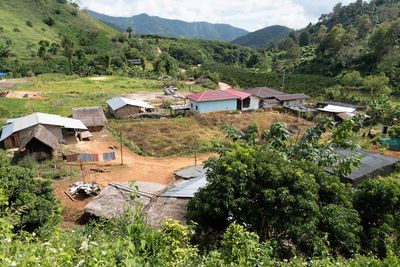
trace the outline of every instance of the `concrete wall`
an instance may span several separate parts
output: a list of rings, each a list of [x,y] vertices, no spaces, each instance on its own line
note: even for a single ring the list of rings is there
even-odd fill
[[[242,108],[243,111],[254,110],[255,110],[259,109],[260,105],[261,98],[252,95],[251,97],[250,95],[250,106],[247,108]]]
[[[191,111],[198,113],[206,113],[211,112],[226,111],[237,110],[237,99],[232,99],[230,100],[213,101],[205,102],[198,102],[190,100],[191,107]]]

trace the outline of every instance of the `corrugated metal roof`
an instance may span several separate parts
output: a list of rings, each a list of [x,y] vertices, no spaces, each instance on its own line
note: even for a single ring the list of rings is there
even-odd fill
[[[183,181],[180,184],[164,193],[162,196],[166,197],[183,198],[193,198],[195,193],[201,188],[206,186],[207,183],[206,176],[204,175],[192,179]]]
[[[205,91],[189,95],[185,98],[198,102],[217,101],[226,100],[237,99],[241,99],[241,97],[228,92],[225,90],[207,90],[209,91]]]
[[[232,89],[228,89],[224,90],[224,91],[237,96],[242,100],[251,96],[251,94],[244,92]]]
[[[193,198],[195,193],[201,188],[207,185],[206,175],[207,169],[202,165],[194,166],[178,171],[176,175],[183,178],[190,179],[188,180],[184,180],[180,181],[176,184],[174,188],[172,188],[165,192],[162,196],[166,197],[183,198]]]
[[[277,95],[273,96],[280,101],[287,101],[296,100],[309,99],[310,97],[303,93],[299,93],[301,94],[291,94]]]
[[[381,174],[380,171],[389,168],[395,164],[400,161],[400,159],[387,156],[375,153],[371,153],[360,150],[351,150],[337,149],[336,152],[343,157],[347,157],[353,154],[360,154],[362,158],[360,163],[359,168],[352,170],[351,174],[349,174],[345,177],[354,181],[360,180],[366,178],[373,178]]]
[[[111,108],[114,111],[119,109],[127,105],[136,106],[144,108],[155,109],[155,107],[142,100],[134,100],[122,97],[116,97],[107,101],[107,103]]]
[[[327,112],[332,113],[351,113],[355,111],[357,109],[353,108],[340,106],[332,105],[328,105],[323,108],[318,108],[319,111]]]
[[[58,115],[49,114],[43,113],[34,113],[27,116],[8,120],[6,126],[3,128],[1,136],[0,141],[2,141],[14,133],[31,127],[39,124],[46,125],[50,125],[59,126],[64,128],[82,130],[87,130],[87,127],[79,120],[68,118],[62,117]]]
[[[250,88],[244,91],[246,92],[259,97],[264,98],[271,98],[275,96],[275,95],[279,95],[286,94],[283,92],[272,88],[264,87],[258,87],[254,88]]]

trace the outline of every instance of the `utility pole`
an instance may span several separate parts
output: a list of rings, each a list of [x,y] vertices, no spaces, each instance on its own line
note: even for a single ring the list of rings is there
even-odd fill
[[[285,70],[283,71],[282,84],[282,90],[284,90],[285,82]]]
[[[123,137],[121,132],[120,135],[120,148],[121,156],[120,154],[121,158],[121,165],[122,165],[124,164],[123,159]]]

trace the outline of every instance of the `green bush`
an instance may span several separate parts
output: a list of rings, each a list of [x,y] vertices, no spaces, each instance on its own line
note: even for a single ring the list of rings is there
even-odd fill
[[[55,20],[51,17],[48,17],[44,19],[43,22],[47,25],[51,27],[52,26],[55,24]]]
[[[396,125],[391,127],[390,126],[388,133],[389,137],[394,138],[400,138],[400,125]]]

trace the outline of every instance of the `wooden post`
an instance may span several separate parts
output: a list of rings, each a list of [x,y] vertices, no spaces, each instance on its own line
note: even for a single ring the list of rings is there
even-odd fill
[[[122,165],[124,164],[123,159],[123,137],[121,132],[120,135],[120,146],[121,160],[121,165]]]
[[[83,182],[84,184],[85,182],[85,178],[83,164],[81,159],[79,155],[79,158],[80,166]]]

